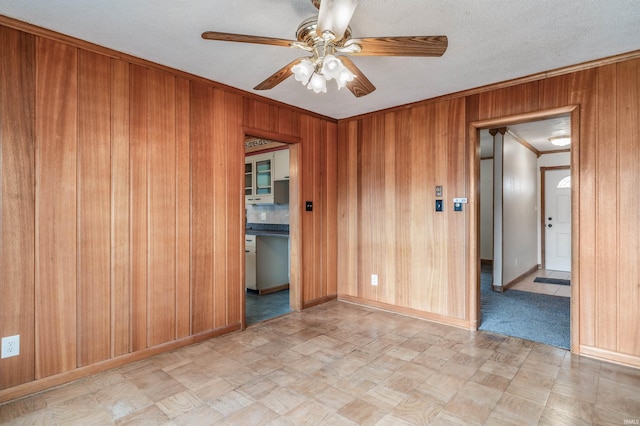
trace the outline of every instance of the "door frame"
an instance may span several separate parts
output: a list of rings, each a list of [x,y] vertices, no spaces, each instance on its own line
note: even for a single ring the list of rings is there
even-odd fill
[[[539,187],[540,195],[540,234],[541,268],[546,270],[546,233],[545,216],[546,200],[545,175],[547,171],[562,170],[572,169],[570,165],[566,166],[552,166],[540,167],[540,189]],[[573,229],[570,230],[573,234]]]
[[[480,130],[498,127],[504,127],[525,122],[547,119],[569,114],[571,123],[571,133],[572,139],[570,161],[572,185],[571,190],[571,251],[571,266],[572,272],[570,314],[570,352],[579,353],[580,344],[579,305],[580,301],[579,292],[580,287],[579,246],[579,214],[580,127],[579,105],[567,105],[567,106],[469,122],[467,142],[470,204],[469,202],[469,240],[467,257],[468,273],[468,299],[469,327],[475,330],[479,329],[481,316],[480,301],[480,212],[479,194],[480,188]]]
[[[244,141],[248,136],[266,139],[288,144],[290,161],[289,166],[290,171],[289,184],[289,217],[290,269],[289,273],[290,277],[289,287],[290,293],[289,301],[291,310],[295,312],[301,311],[303,297],[301,284],[302,256],[301,224],[302,216],[301,206],[302,181],[299,164],[302,160],[302,149],[301,138],[297,137],[243,126],[242,133],[243,153],[244,151]],[[241,221],[242,225],[242,260],[240,285],[242,289],[241,318],[241,330],[246,330],[246,301],[244,244],[245,226],[244,213],[246,208],[244,195],[242,195]],[[244,154],[241,165],[242,175],[238,177],[244,182]]]

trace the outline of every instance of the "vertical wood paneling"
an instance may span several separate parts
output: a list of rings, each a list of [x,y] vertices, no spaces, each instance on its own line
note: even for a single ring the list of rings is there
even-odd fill
[[[214,236],[213,219],[214,215],[213,192],[213,152],[214,134],[212,129],[213,95],[213,88],[191,82],[191,145],[190,149],[191,155],[191,257],[192,333],[196,334],[211,329],[213,325],[213,246]]]
[[[229,256],[227,249],[227,187],[228,165],[227,144],[227,125],[225,95],[223,91],[215,89],[213,95],[213,137],[209,142],[212,148],[212,170],[216,170],[213,174],[213,227],[214,231],[213,248],[213,328],[220,327],[226,324],[227,278],[227,260]]]
[[[617,314],[618,294],[616,280],[618,266],[615,261],[618,257],[617,249],[618,225],[618,198],[610,196],[618,192],[618,179],[616,171],[618,156],[616,126],[615,116],[610,116],[610,111],[615,111],[617,102],[616,79],[616,65],[601,68],[598,84],[598,115],[600,119],[597,134],[596,166],[598,177],[596,184],[595,214],[596,244],[595,271],[596,275],[595,282],[597,304],[595,308],[596,331],[595,340],[598,347],[610,350],[616,350],[618,333]]]
[[[111,219],[111,141],[110,137],[111,63],[109,58],[97,54],[78,51],[78,164],[77,187],[78,219],[77,223],[78,249],[77,287],[78,343],[78,366],[85,366],[111,357],[111,279],[110,275]]]
[[[36,167],[36,378],[42,378],[76,368],[77,345],[76,290],[77,246],[76,242],[77,117],[77,49],[54,41],[38,38],[36,45],[36,144],[37,148]]]
[[[540,92],[539,99],[539,109],[543,110],[561,106],[569,105],[570,84],[572,76],[570,75],[563,75],[561,76],[545,79],[539,82]],[[535,112],[536,108],[531,110]]]
[[[35,36],[0,26],[0,242],[0,336],[21,335],[21,356],[5,359],[0,362],[0,390],[34,380],[34,367],[35,360],[34,339],[35,314],[34,310],[35,196],[35,135],[34,124],[35,78]]]
[[[350,296],[357,296],[358,278],[357,258],[358,254],[358,227],[357,223],[358,199],[358,185],[357,150],[358,146],[357,121],[350,121],[338,123],[337,164],[337,178],[338,182],[337,195],[337,210],[338,216],[337,227],[338,243],[337,250],[340,254],[337,258],[337,268],[338,272],[337,283],[338,293]]]
[[[243,193],[244,175],[244,146],[243,135],[241,131],[242,115],[242,99],[239,95],[227,93],[225,97],[225,108],[227,112],[227,160],[228,164],[227,173],[227,249],[227,308],[227,320],[229,325],[241,321],[243,296],[245,287],[242,281],[244,270],[244,255],[243,244],[244,240],[243,199],[236,196]]]
[[[325,151],[326,149],[325,162],[326,177],[323,186],[325,190],[325,216],[324,226],[325,242],[323,245],[326,260],[325,273],[325,278],[326,286],[322,295],[323,296],[333,295],[337,294],[337,241],[338,237],[337,232],[337,188],[338,184],[337,179],[337,125],[333,123],[323,123],[326,127],[327,125]]]
[[[315,143],[315,134],[319,129],[315,120],[310,117],[303,117],[302,122],[302,128],[303,142],[301,143],[302,157],[301,175],[302,185],[302,202],[313,201],[313,212],[304,211],[302,215],[301,225],[302,249],[302,265],[307,266],[302,268],[301,277],[302,297],[303,303],[313,300],[317,297],[314,290],[314,285],[316,278],[315,272],[319,261],[315,248],[314,240],[316,233],[315,227],[316,221],[316,217],[321,210],[321,200],[314,198],[314,194],[316,171],[317,164],[314,157]]]
[[[640,209],[640,145],[640,85],[640,59],[618,64],[617,110],[618,160],[616,171],[618,178],[618,190],[617,197],[619,204],[619,229],[625,231],[619,233],[618,244],[618,299],[617,303],[619,331],[617,350],[625,354],[640,355],[640,328],[638,324],[640,300],[640,267],[638,263],[640,256],[640,221],[638,213]]]
[[[469,266],[465,263],[466,257],[465,248],[468,244],[469,204],[463,206],[463,212],[455,212],[448,216],[449,220],[446,234],[447,252],[447,280],[449,284],[447,288],[446,315],[462,319],[468,319],[466,299],[467,295],[467,285],[465,272]],[[468,168],[466,160],[467,145],[465,142],[466,128],[465,106],[464,97],[446,102],[446,125],[447,131],[446,138],[447,154],[444,160],[447,165],[447,182],[451,182],[448,200],[450,208],[453,209],[451,198],[461,196],[470,197],[471,193],[467,187],[467,180]]]
[[[384,248],[385,237],[384,232],[385,227],[383,210],[384,202],[385,174],[384,151],[384,118],[380,116],[363,119],[362,131],[359,141],[358,183],[359,205],[359,256],[358,260],[359,268],[359,296],[369,300],[380,301],[379,288],[371,285],[371,274],[378,275],[379,285],[386,286],[387,285],[383,262],[380,256]]]
[[[413,293],[412,284],[413,255],[412,242],[413,237],[412,230],[412,194],[410,190],[412,185],[413,162],[415,142],[412,138],[411,129],[413,123],[411,110],[405,110],[394,114],[396,122],[394,129],[395,149],[394,161],[395,165],[395,214],[396,218],[393,241],[395,245],[396,268],[395,275],[396,288],[395,301],[400,306],[409,306]]]
[[[449,314],[446,310],[448,287],[456,284],[449,281],[447,266],[447,256],[442,256],[439,252],[446,252],[450,241],[446,231],[453,215],[451,200],[453,196],[455,181],[449,180],[447,175],[448,153],[448,147],[446,135],[447,131],[447,108],[448,102],[440,102],[431,106],[428,121],[429,131],[427,166],[424,171],[426,186],[425,190],[430,201],[427,205],[435,205],[435,185],[447,182],[443,189],[444,200],[443,205],[444,213],[434,213],[435,208],[431,209],[433,215],[427,226],[428,249],[425,254],[428,262],[427,281],[430,290],[429,301],[430,311],[444,315]]]
[[[176,182],[175,105],[175,77],[163,72],[151,70],[148,74],[147,160],[148,168],[147,182],[148,198],[147,212],[148,220],[148,261],[147,290],[148,294],[147,331],[147,346],[153,346],[175,339],[176,260],[175,255],[176,233]]]
[[[281,134],[295,136],[300,136],[300,114],[296,111],[284,108],[280,108],[278,115],[278,123],[277,132]]]
[[[412,155],[410,168],[411,172],[409,191],[410,197],[410,215],[407,219],[411,241],[411,260],[412,264],[410,279],[412,293],[409,307],[418,310],[429,311],[428,297],[429,291],[427,287],[431,284],[427,281],[429,268],[427,264],[428,248],[427,244],[428,238],[426,224],[433,220],[433,199],[427,195],[425,176],[427,168],[427,140],[425,136],[429,131],[428,107],[420,106],[412,110],[411,121],[411,135]]]
[[[323,148],[326,140],[326,125],[318,119],[312,119],[314,131],[313,132],[313,155],[315,167],[313,169],[313,192],[312,199],[316,200],[317,204],[313,218],[313,236],[309,242],[313,247],[315,253],[314,258],[316,259],[313,276],[313,280],[307,282],[309,291],[307,300],[315,300],[324,296],[326,289],[326,269],[327,259],[325,234],[326,206],[325,188],[326,160],[326,150]]]
[[[382,251],[378,262],[382,262],[384,266],[384,285],[380,287],[380,297],[385,303],[396,304],[397,302],[395,298],[397,283],[396,271],[397,269],[395,251],[395,230],[397,219],[396,212],[397,202],[395,190],[397,186],[396,177],[396,148],[399,142],[395,139],[396,133],[396,113],[389,113],[384,115],[382,139],[384,144],[383,152],[384,170],[384,185],[382,189],[384,198],[383,211],[381,212],[384,223],[384,238],[381,247]]]
[[[181,78],[176,78],[176,112],[175,116],[176,134],[176,240],[175,248],[176,272],[175,282],[176,286],[175,299],[176,309],[176,338],[182,338],[190,334],[190,210],[190,154],[189,137],[190,119],[189,96],[189,81]]]
[[[533,111],[539,109],[539,81],[532,82],[505,88],[483,92],[478,95],[479,108],[478,110],[479,114],[478,119],[482,120],[490,118],[494,118],[518,114]]]
[[[130,330],[131,308],[130,264],[129,199],[130,195],[129,186],[130,178],[129,147],[129,65],[125,62],[112,59],[111,86],[112,90],[111,99],[111,290],[112,356],[116,357],[131,352],[131,334]]]
[[[130,185],[130,231],[131,301],[132,315],[131,322],[132,344],[133,351],[138,351],[147,347],[147,254],[148,246],[147,242],[148,234],[147,207],[147,171],[148,165],[147,140],[148,102],[147,70],[137,65],[132,65],[130,71]]]

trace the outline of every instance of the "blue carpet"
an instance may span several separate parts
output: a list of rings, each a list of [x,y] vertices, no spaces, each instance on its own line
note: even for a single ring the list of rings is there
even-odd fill
[[[483,273],[481,277],[481,309],[482,317],[479,329],[499,334],[517,337],[542,343],[566,349],[570,349],[570,298],[525,292],[516,290],[508,290],[503,293],[491,291],[491,275]]]

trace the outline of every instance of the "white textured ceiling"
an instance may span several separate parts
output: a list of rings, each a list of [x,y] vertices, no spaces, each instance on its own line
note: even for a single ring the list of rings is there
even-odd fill
[[[344,118],[596,59],[640,49],[640,2],[636,0],[401,0],[361,0],[351,22],[353,37],[421,35],[448,35],[449,47],[442,58],[356,57],[352,59],[378,89],[372,93],[358,99],[345,89],[339,91],[330,83],[327,94],[314,94],[291,77],[272,90],[255,92],[263,96],[337,119]],[[299,23],[318,12],[308,0],[1,0],[0,14],[21,20],[250,92],[255,85],[297,57],[305,56],[303,51],[289,48],[205,40],[201,39],[201,33],[208,30],[293,39]]]

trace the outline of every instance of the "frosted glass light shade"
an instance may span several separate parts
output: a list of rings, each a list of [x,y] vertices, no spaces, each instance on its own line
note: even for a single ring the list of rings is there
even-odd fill
[[[315,73],[311,78],[308,85],[307,86],[308,89],[312,90],[316,93],[320,93],[321,92],[326,93],[326,81],[325,77],[320,74]]]
[[[327,80],[336,79],[339,77],[340,73],[344,67],[342,63],[338,58],[331,54],[327,54],[324,59],[322,68],[321,72]]]
[[[571,142],[571,137],[568,135],[560,135],[562,136],[558,136],[550,137],[549,140],[553,145],[560,146],[566,146],[570,144]]]
[[[301,82],[305,85],[309,81],[314,71],[314,66],[312,62],[307,59],[303,59],[302,61],[292,67],[291,70],[294,74],[296,80]]]
[[[345,67],[343,65],[343,68],[339,75],[336,79],[336,83],[337,83],[339,89],[346,86],[347,83],[354,80],[355,79],[355,75],[349,70]]]

